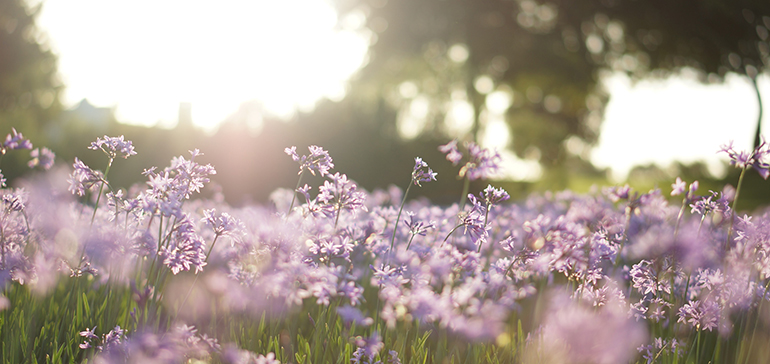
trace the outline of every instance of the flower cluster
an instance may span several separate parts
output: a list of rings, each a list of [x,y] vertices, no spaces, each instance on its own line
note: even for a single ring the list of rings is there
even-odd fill
[[[33,159],[28,162],[28,167],[33,168],[37,166],[41,166],[45,170],[49,170],[54,165],[55,159],[55,155],[52,151],[47,148],[43,147],[44,148],[37,148],[31,151],[30,155]]]
[[[300,163],[300,170],[297,174],[301,174],[305,169],[315,176],[317,172],[321,176],[327,175],[334,166],[332,159],[327,151],[320,147],[315,145],[312,145],[308,147],[310,154],[299,157],[296,151],[296,146],[293,146],[284,150],[286,154],[290,156],[294,161]]]
[[[27,149],[31,149],[33,148],[32,144],[29,140],[24,138],[22,134],[17,132],[14,127],[12,130],[12,134],[8,134],[5,140],[0,147],[0,154],[5,155],[8,150]]]
[[[465,145],[468,155],[468,160],[459,171],[459,177],[466,177],[470,180],[487,179],[494,175],[499,170],[502,158],[498,152],[483,148],[472,142],[466,142]],[[440,146],[438,150],[447,155],[446,159],[450,161],[454,165],[458,165],[464,155],[459,151],[456,139],[447,144]]]
[[[425,182],[436,181],[437,173],[433,172],[428,166],[429,165],[417,156],[415,159],[415,165],[413,169],[412,176],[412,182],[416,185],[421,186],[420,182]]]
[[[739,152],[734,149],[732,141],[724,145],[720,148],[720,152],[727,153],[730,159],[730,164],[740,169],[745,169],[748,167],[754,168],[765,180],[770,176],[770,164],[766,161],[770,152],[770,145],[763,139],[760,145],[750,152],[742,151]]]
[[[104,174],[100,171],[91,169],[76,157],[73,166],[74,169],[69,178],[70,187],[69,188],[70,192],[79,196],[84,196],[86,192],[91,189],[99,183],[105,181]]]
[[[124,140],[124,136],[122,135],[118,137],[110,137],[105,134],[104,138],[97,138],[97,140],[91,143],[88,149],[95,150],[102,150],[111,160],[119,156],[125,159],[132,155],[136,155],[132,142]]]
[[[147,183],[124,190],[110,190],[106,206],[73,203],[73,197],[54,186],[30,182],[24,190],[3,189],[0,201],[0,281],[7,288],[0,297],[0,309],[27,300],[26,286],[54,297],[72,291],[71,305],[61,305],[62,315],[79,320],[76,331],[82,330],[81,359],[96,362],[221,362],[228,363],[325,362],[329,354],[354,363],[395,363],[415,361],[457,361],[458,355],[476,359],[472,351],[486,348],[493,361],[617,363],[676,361],[683,352],[700,351],[699,357],[712,357],[710,342],[750,342],[747,330],[770,298],[767,281],[770,276],[770,211],[737,218],[733,227],[718,218],[732,213],[728,204],[734,195],[728,190],[697,196],[697,184],[676,179],[672,195],[686,195],[681,204],[671,204],[660,190],[641,193],[624,186],[578,194],[569,191],[534,195],[514,203],[504,189],[491,186],[467,194],[468,205],[437,206],[424,199],[406,200],[407,188],[436,179],[436,174],[418,157],[406,190],[366,191],[341,173],[330,173],[331,159],[322,148],[313,146],[303,160],[291,147],[287,152],[305,169],[326,178],[321,186],[296,188],[306,199],[295,214],[283,214],[271,205],[229,206],[221,200],[193,199],[215,173],[214,167],[197,163],[201,152],[192,150],[190,159],[175,157],[168,168],[146,170]],[[81,196],[106,178],[76,158],[69,191]],[[118,138],[94,143],[98,148],[123,155]],[[95,307],[101,312],[98,323],[78,318]],[[451,143],[444,148],[458,164],[461,155]],[[447,351],[445,344],[463,341],[471,343]],[[484,174],[468,166],[465,177]],[[757,331],[767,329],[766,322],[756,321]],[[97,326],[115,328],[106,333],[97,332]],[[470,147],[472,159],[484,153]],[[407,211],[403,224],[398,224],[401,211]],[[231,244],[214,244],[220,239],[229,239]]]

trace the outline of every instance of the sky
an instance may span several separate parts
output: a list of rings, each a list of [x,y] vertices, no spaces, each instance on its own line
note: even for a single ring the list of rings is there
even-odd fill
[[[337,20],[335,11],[321,0],[241,1],[225,0],[213,2],[173,0],[143,0],[125,1],[103,0],[45,0],[37,24],[47,32],[50,46],[59,57],[59,69],[66,87],[63,102],[72,106],[85,97],[94,105],[115,107],[118,120],[140,124],[173,126],[177,120],[180,101],[192,103],[193,123],[211,129],[246,100],[261,99],[271,113],[283,116],[290,114],[295,108],[308,109],[321,97],[340,99],[345,95],[345,81],[364,61],[368,41],[350,31],[333,30]]]
[[[69,107],[86,98],[95,106],[114,107],[118,120],[138,124],[171,127],[176,123],[180,102],[191,102],[194,124],[211,131],[217,123],[236,111],[241,102],[259,99],[267,111],[278,116],[289,116],[296,110],[310,110],[321,97],[339,101],[346,94],[346,82],[365,61],[368,38],[354,31],[364,25],[361,18],[344,18],[342,29],[336,29],[337,15],[323,0],[223,0],[216,3],[175,0],[136,0],[131,2],[108,0],[45,0],[38,22],[50,46],[59,58],[59,70],[66,88],[62,100]],[[685,71],[679,76],[663,80],[649,80],[633,83],[624,75],[614,74],[604,80],[604,86],[610,95],[598,145],[591,151],[591,161],[600,168],[611,168],[613,178],[620,182],[634,165],[656,163],[664,167],[676,160],[687,162],[705,161],[715,175],[723,173],[725,156],[716,153],[721,145],[733,140],[737,149],[750,149],[758,112],[756,96],[748,80],[735,75],[729,76],[724,84],[703,86]],[[526,179],[537,176],[537,166],[518,160],[507,154],[509,176]],[[760,80],[760,88],[765,96],[764,134],[770,135],[770,79],[764,75]],[[491,125],[505,125],[499,120]]]

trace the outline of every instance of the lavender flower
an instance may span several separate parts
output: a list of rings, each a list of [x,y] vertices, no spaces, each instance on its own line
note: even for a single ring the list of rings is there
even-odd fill
[[[12,129],[12,134],[8,134],[5,141],[0,146],[0,154],[4,155],[8,150],[27,149],[32,149],[32,144],[29,140],[24,138],[22,134],[17,132],[14,127]]]
[[[664,292],[670,294],[671,292],[671,287],[669,281],[665,280],[661,280],[650,261],[643,260],[633,266],[630,272],[630,276],[633,282],[633,287],[637,289],[643,295],[651,294],[656,296]]]
[[[488,227],[485,224],[485,214],[486,208],[477,200],[473,194],[469,194],[468,199],[472,202],[473,206],[472,208],[462,219],[461,225],[464,226],[464,232],[469,234],[473,243],[480,244],[486,241]]]
[[[482,198],[486,201],[487,205],[488,206],[502,202],[508,200],[510,197],[508,193],[502,188],[497,189],[489,185],[488,185],[483,192]]]
[[[326,212],[328,216],[333,216],[336,214],[338,218],[340,210],[347,210],[355,213],[355,209],[364,208],[363,204],[366,196],[363,192],[356,191],[357,187],[356,184],[348,180],[347,176],[338,172],[333,175],[327,175],[331,181],[325,181],[323,186],[319,186],[319,194],[317,198],[323,208]]]
[[[359,347],[355,352],[360,352],[359,357],[366,357],[371,362],[374,358],[384,346],[384,345],[378,332],[374,331],[368,338],[357,337],[355,343]]]
[[[281,362],[275,358],[275,353],[271,352],[266,355],[267,356],[259,354],[255,359],[255,364],[281,364]]]
[[[315,176],[317,172],[321,176],[327,175],[334,166],[332,160],[327,151],[320,147],[315,145],[312,145],[308,147],[310,154],[308,155],[298,156],[296,150],[296,146],[293,146],[284,150],[286,154],[290,156],[295,162],[299,162],[300,168],[298,175],[307,170]]]
[[[444,145],[438,146],[438,150],[446,155],[446,159],[454,165],[458,165],[461,160],[463,156],[459,151],[457,147],[457,140],[455,139]]]
[[[79,196],[84,196],[86,191],[94,187],[97,183],[105,181],[104,177],[101,171],[95,171],[86,165],[76,157],[73,165],[74,169],[68,180],[70,184],[69,191]]]
[[[406,223],[409,228],[412,235],[418,235],[425,236],[429,229],[435,229],[436,225],[435,221],[431,221],[427,224],[424,222],[415,220],[415,213],[410,211],[406,211],[409,220]]]
[[[544,362],[577,363],[625,363],[630,361],[635,355],[636,348],[644,343],[646,335],[645,325],[628,318],[621,302],[612,301],[599,308],[587,307],[579,302],[572,301],[563,296],[556,296],[552,303],[542,328],[542,333],[538,344],[546,357]]]
[[[735,166],[740,169],[744,169],[750,166],[756,170],[764,179],[768,179],[770,176],[770,163],[766,162],[766,158],[770,152],[770,147],[763,137],[761,144],[752,151],[748,152],[743,151],[739,152],[735,151],[732,141],[720,147],[720,152],[727,153],[730,159],[730,164]]]
[[[137,202],[145,212],[167,216],[174,216],[181,220],[182,214],[181,208],[184,200],[189,199],[195,191],[199,193],[204,184],[210,182],[210,176],[216,174],[216,170],[210,164],[204,165],[195,162],[196,157],[204,155],[197,149],[190,151],[192,157],[188,160],[181,156],[172,158],[170,166],[159,172],[154,167],[142,173],[148,177],[150,189],[141,193],[137,198]]]
[[[394,350],[390,350],[388,353],[388,359],[387,363],[390,364],[402,364],[398,356],[398,352],[397,352]]]
[[[687,186],[687,184],[679,177],[678,176],[675,182],[675,183],[671,185],[672,187],[672,192],[669,194],[672,196],[676,196],[682,194],[685,190]]]
[[[719,317],[719,308],[716,303],[712,301],[691,300],[679,309],[678,315],[679,317],[678,322],[687,323],[694,327],[697,330],[708,330],[710,331],[717,326]]]
[[[229,236],[237,234],[243,228],[243,224],[237,219],[225,212],[220,213],[216,213],[216,209],[208,209],[203,212],[204,217],[200,221],[212,228],[216,236]]]
[[[55,158],[55,154],[49,149],[44,147],[43,149],[37,148],[31,151],[30,155],[33,159],[28,162],[28,167],[33,168],[37,166],[41,166],[45,170],[49,170],[54,164]]]
[[[412,183],[421,187],[420,182],[425,182],[436,181],[436,177],[437,173],[434,172],[429,168],[427,163],[423,161],[420,157],[415,157],[415,165],[412,174]]]
[[[95,325],[93,329],[90,329],[86,328],[86,330],[79,333],[79,335],[86,338],[87,339],[96,339],[99,337],[95,335],[96,326]]]
[[[670,340],[658,337],[654,339],[652,344],[640,346],[637,350],[641,353],[647,364],[652,364],[662,353],[674,354],[678,352],[678,356],[682,356],[684,354],[684,350],[676,350],[684,347],[684,344],[675,338]]]
[[[699,184],[697,180],[690,184],[688,189],[686,183],[679,177],[677,177],[676,182],[671,185],[672,189],[671,196],[677,196],[681,194],[686,192],[685,199],[692,199],[699,186]]]
[[[102,150],[111,160],[121,155],[124,159],[137,154],[135,151],[131,141],[124,140],[124,136],[122,135],[118,137],[110,137],[105,134],[104,138],[99,138],[88,147],[88,149],[95,150]]]
[[[354,323],[359,326],[366,327],[370,326],[373,322],[372,318],[364,316],[364,314],[357,308],[350,306],[337,307],[337,312],[345,323]]]
[[[181,271],[187,271],[194,267],[196,273],[203,270],[203,268],[206,264],[206,255],[204,249],[204,242],[195,232],[195,225],[187,214],[182,216],[181,221],[175,228],[171,236],[169,244],[159,252],[160,257],[163,258],[163,263],[171,270],[173,274],[177,274]]]
[[[705,215],[709,213],[718,212],[728,216],[731,210],[727,199],[722,193],[721,195],[711,190],[711,196],[703,196],[690,205],[691,207],[691,213],[696,213],[700,215]]]
[[[466,144],[469,156],[469,161],[460,169],[459,176],[463,177],[467,176],[469,180],[487,179],[498,171],[501,163],[501,157],[497,151],[493,152],[488,149],[483,148],[472,142]]]

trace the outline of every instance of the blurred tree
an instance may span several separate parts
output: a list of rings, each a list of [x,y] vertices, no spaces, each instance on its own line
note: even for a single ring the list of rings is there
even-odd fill
[[[521,157],[537,160],[552,170],[561,170],[565,163],[588,159],[589,147],[597,141],[604,107],[608,99],[600,84],[602,71],[621,71],[636,79],[652,76],[663,77],[687,67],[694,69],[703,82],[720,82],[729,71],[744,74],[753,80],[768,66],[768,29],[770,25],[770,2],[763,0],[666,1],[662,0],[586,0],[578,2],[563,0],[336,0],[342,28],[360,30],[370,38],[370,60],[354,81],[351,96],[379,110],[384,106],[397,111],[395,127],[385,131],[405,137],[414,137],[422,133],[482,141],[491,123],[504,116],[512,137],[509,146]]]
[[[30,8],[25,0],[0,0],[0,132],[3,136],[14,127],[35,144],[45,143],[44,127],[55,118],[60,110],[59,94],[62,87],[57,75],[57,59],[47,46],[44,34],[36,27],[35,20],[40,10],[41,5]],[[18,169],[29,156],[22,153],[16,153],[2,163],[4,174]],[[9,178],[18,173],[11,172]]]

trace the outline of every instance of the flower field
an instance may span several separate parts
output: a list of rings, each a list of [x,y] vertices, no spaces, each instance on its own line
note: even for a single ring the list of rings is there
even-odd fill
[[[140,153],[123,136],[98,138],[84,153],[105,153],[103,171],[76,159],[71,167],[53,166],[55,156],[45,148],[32,150],[30,167],[45,170],[33,174],[16,188],[3,188],[0,221],[0,361],[7,363],[597,363],[770,363],[770,214],[733,214],[739,207],[741,182],[745,173],[770,174],[767,143],[750,152],[735,151],[731,144],[721,147],[741,173],[741,181],[721,191],[699,191],[697,181],[676,180],[667,190],[635,191],[627,186],[596,188],[591,193],[552,192],[512,202],[505,190],[491,185],[482,191],[468,191],[470,180],[487,179],[498,167],[500,156],[475,144],[454,142],[439,147],[448,160],[424,161],[417,156],[413,170],[404,171],[404,185],[370,192],[360,188],[345,174],[334,170],[333,157],[320,146],[308,146],[306,155],[295,147],[286,148],[286,155],[298,163],[297,186],[273,192],[271,204],[232,207],[218,193],[206,198],[198,197],[216,171],[198,150],[172,158],[168,167],[145,169],[146,183],[123,191],[110,185],[109,169],[120,168],[121,159]],[[411,189],[428,188],[451,176],[436,176],[427,163],[452,163],[466,183],[455,204],[440,207],[424,199],[408,199]],[[14,131],[2,145],[2,155],[32,148],[32,144]],[[324,177],[323,185],[311,186],[302,182],[308,174]]]

